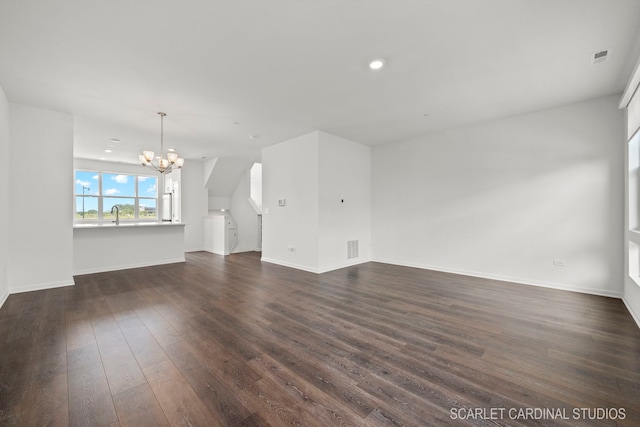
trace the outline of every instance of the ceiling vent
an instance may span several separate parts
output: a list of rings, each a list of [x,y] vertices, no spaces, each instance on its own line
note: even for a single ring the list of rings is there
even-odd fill
[[[606,50],[596,51],[598,52],[593,52],[590,57],[590,61],[591,65],[600,64],[605,62],[608,61],[611,55],[611,49],[604,49]]]

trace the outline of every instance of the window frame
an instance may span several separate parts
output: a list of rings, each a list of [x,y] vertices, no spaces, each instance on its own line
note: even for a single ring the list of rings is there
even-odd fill
[[[81,168],[75,168],[73,178],[74,185],[73,196],[73,210],[72,212],[74,224],[79,224],[88,223],[92,224],[107,223],[113,222],[112,218],[104,218],[104,199],[113,199],[134,200],[134,218],[124,218],[120,217],[120,222],[155,222],[159,221],[159,207],[160,199],[159,195],[160,177],[152,174],[136,174],[124,172],[111,172],[103,170],[97,170]],[[103,175],[118,175],[125,175],[134,179],[134,196],[103,195]],[[98,175],[97,184],[97,194],[90,194],[84,195],[76,193],[77,172],[86,172]],[[98,218],[86,218],[78,217],[77,202],[79,197],[98,199]],[[155,178],[156,188],[155,197],[140,195],[140,177],[151,178]],[[155,217],[140,216],[140,201],[153,200],[155,203]]]

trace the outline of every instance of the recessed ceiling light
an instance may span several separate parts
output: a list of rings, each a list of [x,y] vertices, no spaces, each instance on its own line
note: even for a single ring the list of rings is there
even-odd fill
[[[104,157],[100,157],[99,160],[106,160],[106,158]]]
[[[119,143],[121,142],[120,140],[115,138],[111,138],[111,142],[115,143]]]
[[[382,58],[375,58],[369,62],[369,68],[373,70],[378,70],[382,68],[385,64],[385,60]]]
[[[249,138],[253,140],[255,139],[259,139],[261,137],[258,135],[250,135]]]
[[[106,153],[110,153],[113,151],[110,149],[104,149],[104,152]]]
[[[168,148],[167,151],[171,152],[175,152],[177,150],[174,148]]]

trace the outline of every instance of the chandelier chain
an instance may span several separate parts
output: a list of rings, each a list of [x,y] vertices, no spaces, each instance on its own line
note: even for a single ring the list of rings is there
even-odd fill
[[[167,113],[161,112],[156,113],[160,116],[161,122],[160,142],[161,144],[159,156],[157,156],[157,163],[155,162],[156,158],[153,151],[144,151],[139,157],[140,163],[144,166],[148,166],[155,170],[161,174],[169,172],[175,169],[180,169],[183,165],[184,159],[179,157],[175,150],[168,150],[166,159],[164,156],[164,118]]]

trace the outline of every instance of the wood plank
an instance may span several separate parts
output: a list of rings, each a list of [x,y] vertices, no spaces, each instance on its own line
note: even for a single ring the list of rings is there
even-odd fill
[[[171,426],[223,426],[223,421],[213,415],[191,387],[188,382],[177,369],[169,359],[157,364],[146,367],[143,371],[155,396],[166,416]]]
[[[27,426],[68,426],[70,422],[69,415],[69,397],[67,377],[66,372],[52,376],[45,381],[32,381],[24,399],[22,405],[21,424]]]
[[[148,384],[145,383],[114,396],[114,402],[119,421],[121,427],[139,427],[146,426],[161,427],[170,425]]]
[[[68,375],[69,391],[69,405],[70,425],[75,426],[112,426],[117,425],[118,421],[117,415],[115,410],[106,378],[101,363],[95,363],[89,366],[69,371]]]
[[[67,349],[71,350],[87,346],[95,343],[95,338],[90,318],[87,311],[83,309],[76,310],[67,312],[66,317],[66,335]]]
[[[258,253],[235,254],[225,257],[199,252],[186,254],[187,263],[77,276],[76,286],[11,295],[0,310],[0,425],[216,425],[275,426],[297,424],[315,426],[338,425],[461,425],[450,417],[451,408],[625,408],[626,419],[609,420],[602,425],[640,426],[637,396],[640,390],[640,331],[620,300],[371,262],[318,275],[262,262]],[[469,420],[470,425],[532,425],[531,420]],[[544,425],[572,425],[568,420],[547,420]]]
[[[238,389],[230,387],[225,375],[213,367],[207,368],[211,361],[199,358],[186,343],[177,343],[171,346],[164,348],[177,368],[208,408],[211,413],[228,425],[233,425],[237,424],[251,415],[238,395]],[[256,377],[251,383],[261,379],[254,373]]]
[[[143,323],[138,319],[131,318],[125,323],[119,322],[122,332],[133,354],[141,368],[153,365],[168,359],[162,348],[151,333],[147,330]]]
[[[146,379],[135,358],[131,356],[129,357],[115,358],[102,361],[103,365],[111,393],[114,396],[146,383]]]
[[[276,360],[265,354],[258,357],[249,362],[250,366],[263,377],[267,377],[278,384],[278,388],[287,391],[289,395],[296,399],[296,405],[302,408],[304,412],[325,425],[357,425],[363,422],[363,416],[352,410],[351,405],[344,404],[341,400],[327,394],[282,365]]]

